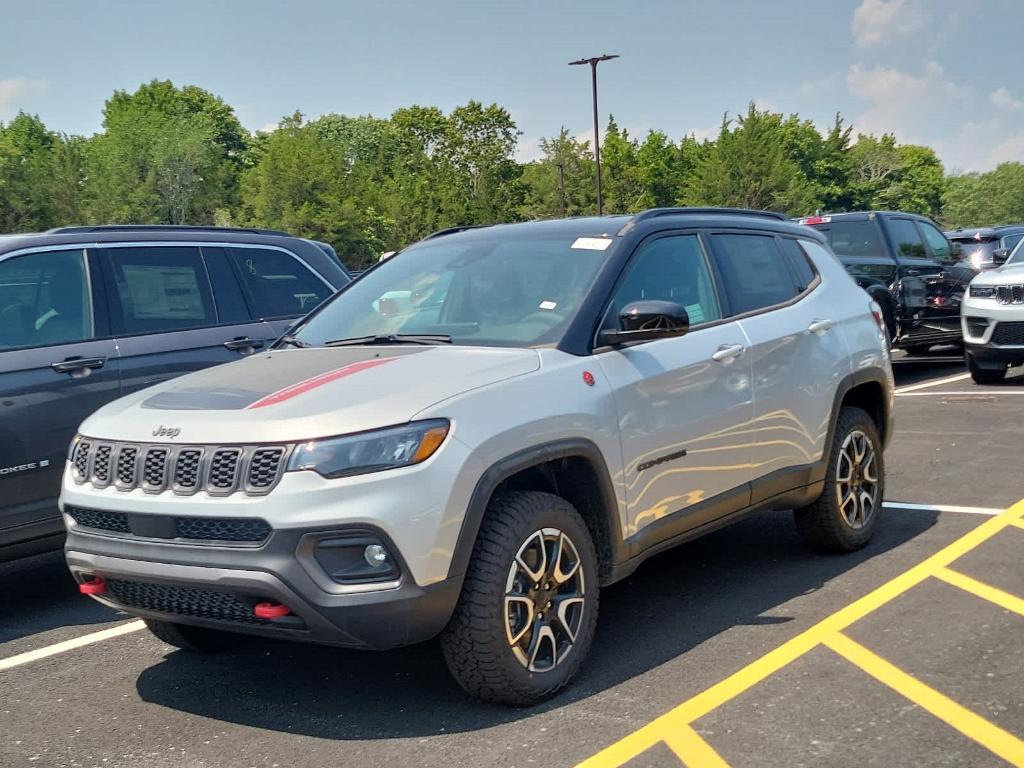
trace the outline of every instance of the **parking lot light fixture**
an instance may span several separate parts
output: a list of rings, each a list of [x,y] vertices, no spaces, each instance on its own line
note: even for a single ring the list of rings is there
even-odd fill
[[[593,112],[594,138],[595,171],[596,183],[596,200],[597,214],[602,215],[602,200],[600,158],[598,107],[597,90],[597,67],[600,62],[618,58],[618,54],[605,54],[597,57],[584,58],[569,62],[570,66],[589,64],[591,69]]]

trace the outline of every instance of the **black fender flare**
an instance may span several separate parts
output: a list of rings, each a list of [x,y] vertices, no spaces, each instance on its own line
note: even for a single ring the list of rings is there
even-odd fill
[[[626,549],[622,540],[617,497],[610,474],[602,453],[596,444],[586,438],[570,438],[543,443],[528,447],[494,463],[483,472],[476,484],[463,520],[448,572],[449,577],[462,577],[466,572],[483,518],[492,495],[503,481],[524,470],[558,459],[578,457],[588,461],[598,478],[598,487],[606,520],[610,560],[608,567],[627,559]]]
[[[836,427],[843,400],[852,389],[867,383],[874,383],[880,386],[885,396],[889,390],[889,381],[884,371],[878,368],[869,368],[853,372],[842,379],[835,391],[828,432],[821,461],[812,470],[812,482],[822,481],[827,473],[828,456],[835,434]],[[892,438],[892,414],[888,397],[884,397],[881,404],[882,414],[881,435],[884,449]]]

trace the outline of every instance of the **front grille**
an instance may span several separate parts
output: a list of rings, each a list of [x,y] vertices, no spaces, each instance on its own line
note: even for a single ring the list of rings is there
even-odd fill
[[[91,446],[89,442],[84,440],[80,440],[75,449],[73,462],[75,469],[75,475],[79,480],[83,480],[87,477],[88,470],[89,454]]]
[[[178,454],[174,471],[174,485],[178,488],[185,491],[194,490],[198,485],[200,464],[202,455],[202,451],[198,449],[183,449]]]
[[[130,487],[134,486],[136,481],[136,461],[138,453],[138,448],[131,446],[122,446],[118,454],[117,463],[117,481],[121,486]]]
[[[113,483],[118,490],[125,491],[141,488],[148,493],[172,492],[181,495],[189,495],[203,491],[218,496],[225,496],[239,491],[255,496],[267,494],[280,480],[287,466],[288,450],[287,446],[175,446],[166,444],[104,443],[82,438],[75,447],[72,458],[74,480],[80,484],[90,481],[96,488],[103,488]]]
[[[1024,345],[1024,322],[1001,322],[996,325],[991,338],[991,343],[1002,345]]]
[[[107,579],[107,593],[113,601],[127,607],[170,614],[256,625],[266,625],[272,622],[255,617],[251,606],[232,594],[224,592],[172,585],[116,579]]]
[[[107,484],[110,480],[110,463],[112,447],[109,445],[98,445],[93,461],[93,476],[96,482],[100,484]]]
[[[241,451],[237,449],[222,449],[214,452],[211,461],[208,476],[208,484],[211,490],[222,491],[229,491],[234,490],[238,474],[238,467]]]
[[[265,521],[254,519],[182,518],[174,518],[177,536],[181,538],[210,541],[249,542],[262,542],[271,534],[271,528]]]
[[[146,451],[143,469],[143,487],[147,489],[162,490],[165,484],[167,461],[170,450],[166,448],[150,448]]]
[[[1019,304],[1024,303],[1024,284],[1019,285],[997,286],[995,293],[998,303],[1003,304]]]
[[[98,530],[121,533],[129,533],[128,517],[125,513],[76,507],[72,506],[65,506],[65,512],[74,519],[77,525]]]
[[[273,484],[279,472],[284,451],[280,448],[261,448],[254,452],[248,469],[248,485],[255,489],[264,489]]]

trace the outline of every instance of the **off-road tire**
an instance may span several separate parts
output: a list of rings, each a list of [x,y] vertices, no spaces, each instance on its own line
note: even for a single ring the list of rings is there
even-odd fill
[[[808,506],[794,511],[794,518],[800,535],[810,549],[821,552],[851,552],[864,547],[872,537],[882,510],[885,476],[882,444],[875,423],[864,410],[854,407],[843,407],[839,414],[829,450],[825,485],[820,496]],[[876,464],[877,494],[873,510],[861,527],[855,528],[848,522],[841,509],[837,492],[837,476],[839,469],[839,456],[848,437],[855,432],[865,435],[872,447]]]
[[[236,633],[202,627],[152,619],[145,619],[146,626],[154,636],[166,643],[187,651],[198,653],[212,653],[226,650],[238,644],[242,638]]]
[[[530,706],[554,696],[574,678],[588,652],[595,630],[598,612],[598,563],[590,532],[576,509],[563,498],[549,493],[530,491],[512,491],[498,494],[490,501],[481,526],[459,600],[452,618],[440,637],[442,652],[452,676],[468,694],[487,701],[516,706]],[[569,537],[577,552],[585,586],[583,610],[575,640],[562,661],[548,671],[531,672],[515,656],[506,633],[507,616],[505,602],[506,583],[517,552],[535,532],[545,528],[556,528]]]
[[[1005,378],[1007,371],[1007,367],[995,368],[984,368],[977,365],[972,355],[968,353],[965,356],[969,372],[974,382],[980,385],[990,385],[1002,383]]]

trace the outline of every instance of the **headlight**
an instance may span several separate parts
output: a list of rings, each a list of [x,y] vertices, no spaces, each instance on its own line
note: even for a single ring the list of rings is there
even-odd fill
[[[327,478],[334,478],[380,471],[417,464],[431,457],[444,441],[450,426],[447,420],[440,419],[412,423],[407,425],[351,435],[300,443],[293,452],[288,465],[288,471],[312,470]]]
[[[992,298],[995,294],[995,286],[988,286],[970,285],[969,292],[971,297],[980,298]]]

